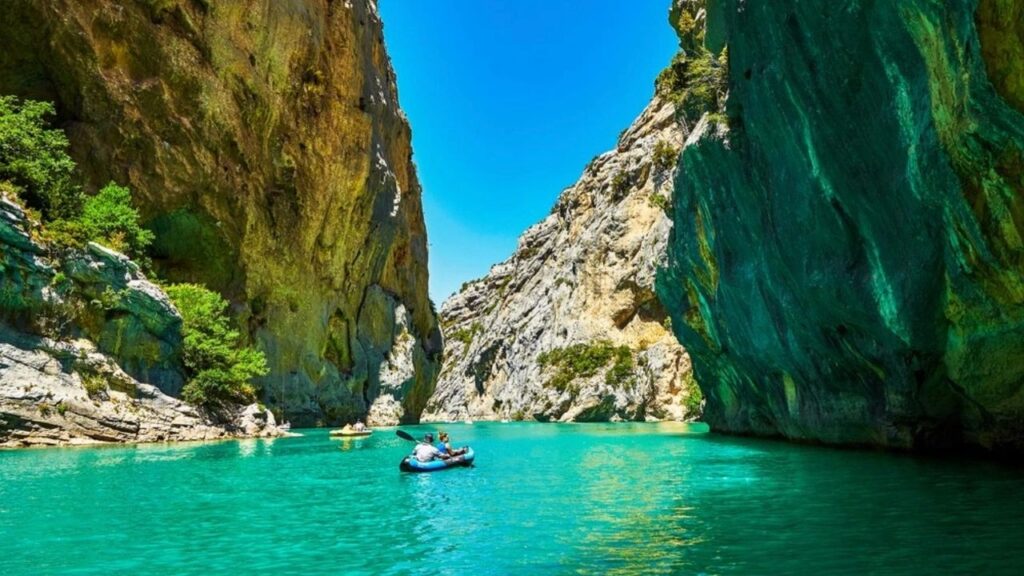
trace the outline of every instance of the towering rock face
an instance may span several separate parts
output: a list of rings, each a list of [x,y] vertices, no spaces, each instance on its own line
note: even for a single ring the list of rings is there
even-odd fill
[[[684,135],[672,104],[657,97],[620,139],[617,149],[594,159],[578,182],[563,192],[550,215],[524,233],[512,258],[492,268],[487,277],[470,283],[444,304],[441,314],[446,341],[445,361],[435,393],[423,417],[430,420],[492,419],[591,420],[692,417],[699,408],[699,398],[691,395],[689,359],[667,327],[667,316],[653,293],[655,267],[663,260],[670,222],[664,211],[671,194],[671,176]]]
[[[0,59],[0,92],[55,101],[83,174],[94,187],[112,180],[131,185],[149,226],[156,234],[154,262],[168,280],[201,282],[227,295],[254,340],[266,351],[272,373],[262,381],[264,399],[297,424],[330,423],[368,413],[379,422],[416,419],[432,389],[441,345],[435,317],[427,297],[426,243],[417,178],[411,159],[410,129],[398,106],[395,78],[384,49],[381,24],[374,0],[246,0],[235,2],[196,0],[52,0],[10,0],[0,15],[0,25],[7,35]]]
[[[690,138],[676,185],[675,220],[667,268],[659,278],[659,294],[670,310],[679,337],[690,353],[707,400],[705,417],[715,430],[835,442],[919,448],[969,446],[1020,451],[1024,446],[1024,124],[1020,56],[1024,47],[1020,3],[996,0],[847,0],[827,2],[721,0],[713,3],[707,41],[713,52],[727,43],[729,63],[728,118],[717,124],[705,121]]]

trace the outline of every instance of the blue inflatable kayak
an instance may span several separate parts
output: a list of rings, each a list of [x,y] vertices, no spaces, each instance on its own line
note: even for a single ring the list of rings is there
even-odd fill
[[[401,470],[407,472],[431,472],[443,470],[450,468],[471,466],[475,457],[474,452],[472,448],[468,448],[465,454],[446,460],[435,460],[424,463],[408,456],[401,461],[400,466]]]

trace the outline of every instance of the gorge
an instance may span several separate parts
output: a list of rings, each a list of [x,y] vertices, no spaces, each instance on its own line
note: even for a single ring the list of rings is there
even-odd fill
[[[1024,563],[1024,151],[1024,0],[515,0],[480,2],[377,0],[3,0],[0,60],[0,575],[99,574],[226,576],[240,573],[409,574],[1020,575]]]
[[[655,97],[610,152],[595,157],[577,183],[563,191],[549,216],[524,233],[514,254],[442,305],[440,323],[427,294],[427,243],[409,124],[401,110],[375,1],[215,2],[201,0],[52,2],[12,1],[0,17],[10,41],[0,60],[0,94],[56,103],[55,125],[65,133],[84,188],[92,193],[111,180],[129,186],[144,227],[152,232],[149,275],[96,246],[79,255],[95,267],[124,271],[109,283],[153,281],[154,303],[165,283],[196,283],[226,297],[242,343],[264,353],[268,371],[255,380],[259,401],[277,417],[305,427],[367,419],[374,424],[473,419],[600,420],[693,419],[699,412],[714,431],[901,449],[971,449],[1015,453],[1024,445],[1024,389],[1020,209],[1024,134],[1022,9],[1012,1],[776,3],[674,0],[668,17],[680,36],[680,53],[658,78]],[[131,355],[114,332],[77,322],[82,352],[173,399],[184,383],[173,306],[155,332],[163,352]],[[34,242],[32,216],[12,202],[4,205],[5,297],[40,301],[57,273],[31,279],[47,247]],[[51,360],[60,346],[13,324],[4,328],[8,365],[42,366],[11,357],[42,348]],[[137,324],[114,306],[101,321],[120,326]]]

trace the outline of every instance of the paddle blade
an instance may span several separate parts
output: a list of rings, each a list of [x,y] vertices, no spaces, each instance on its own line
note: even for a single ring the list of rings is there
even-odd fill
[[[402,430],[396,430],[396,435],[401,438],[409,441],[416,442],[417,440],[412,436],[406,432]]]

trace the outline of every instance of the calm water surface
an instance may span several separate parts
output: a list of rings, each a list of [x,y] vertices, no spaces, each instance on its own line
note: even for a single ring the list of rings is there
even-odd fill
[[[301,438],[203,444],[0,452],[0,574],[478,574],[1024,574],[1024,472],[985,462],[923,460],[868,452],[852,452],[708,435],[699,427],[673,424],[496,424],[448,425],[456,444],[470,442],[478,454],[477,467],[419,476],[399,473],[397,463],[411,446],[384,429],[365,440],[329,440],[326,430],[306,430]]]

